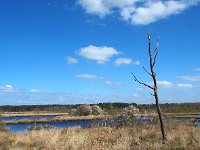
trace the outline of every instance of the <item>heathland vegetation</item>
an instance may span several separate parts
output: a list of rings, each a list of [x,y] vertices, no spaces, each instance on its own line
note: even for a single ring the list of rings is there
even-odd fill
[[[111,127],[99,127],[83,128],[77,127],[60,129],[52,128],[47,129],[35,130],[24,133],[17,133],[1,132],[0,137],[0,149],[5,150],[15,150],[19,149],[26,150],[31,150],[35,149],[40,150],[86,150],[94,149],[99,150],[134,150],[155,149],[159,150],[160,149],[166,150],[171,149],[178,149],[185,150],[200,149],[200,128],[192,126],[188,123],[180,123],[169,121],[166,124],[167,135],[168,141],[163,145],[161,141],[160,131],[158,130],[159,126],[154,124],[155,125],[135,125],[131,126]]]
[[[183,121],[175,121],[175,119],[166,117],[174,114],[173,108],[177,109],[176,111],[176,115],[184,116],[190,112],[199,114],[199,109],[194,109],[200,106],[200,103],[174,104],[162,104],[161,106],[164,112],[167,135],[167,140],[165,144],[162,143],[162,139],[160,133],[159,126],[155,111],[154,105],[140,105],[124,103],[103,103],[95,105],[46,105],[46,108],[41,105],[37,108],[37,106],[28,106],[28,112],[24,111],[27,106],[1,106],[1,111],[3,107],[2,115],[21,115],[32,114],[36,115],[45,114],[59,114],[60,111],[59,106],[66,109],[61,111],[62,116],[59,116],[55,119],[66,120],[85,120],[96,119],[125,118],[129,121],[124,124],[110,125],[102,126],[94,125],[88,128],[75,127],[59,129],[54,127],[42,128],[37,128],[37,130],[33,130],[23,133],[12,133],[5,129],[5,122],[0,122],[0,149],[5,150],[14,150],[18,149],[27,150],[37,149],[46,150],[78,150],[82,149],[85,150],[92,149],[103,150],[101,149],[112,150],[157,149],[200,149],[200,128],[196,127],[193,122]],[[154,122],[149,124],[139,124],[134,121],[135,117],[144,115],[148,117],[153,117]],[[53,113],[50,108],[55,108],[59,108]],[[17,110],[14,108],[19,108],[18,112],[13,112],[10,110]],[[32,120],[23,120],[27,123]],[[47,122],[51,120],[46,120]]]

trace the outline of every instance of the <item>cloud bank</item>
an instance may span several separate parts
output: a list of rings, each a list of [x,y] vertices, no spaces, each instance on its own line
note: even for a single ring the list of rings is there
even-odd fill
[[[200,81],[200,76],[179,76],[178,78],[183,80],[190,81]]]
[[[175,84],[168,81],[157,81],[158,86],[164,88],[192,88],[193,87],[192,84],[182,84],[184,83]]]
[[[192,6],[197,5],[200,1],[198,0],[78,0],[77,3],[84,9],[86,13],[94,15],[98,15],[101,19],[102,18],[108,15],[115,14],[117,13],[122,19],[129,22],[134,25],[146,25],[157,21],[168,17],[174,15],[182,13],[183,11]]]

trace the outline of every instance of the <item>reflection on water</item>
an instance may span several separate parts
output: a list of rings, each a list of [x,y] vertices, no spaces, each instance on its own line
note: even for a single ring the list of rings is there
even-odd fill
[[[10,131],[13,132],[22,132],[27,131],[27,127],[30,126],[36,126],[34,125],[39,126],[39,125],[46,126],[44,125],[53,126],[59,128],[63,128],[72,127],[79,126],[85,128],[90,126],[94,121],[90,120],[85,120],[83,121],[64,121],[50,122],[42,123],[38,123],[34,124],[36,123],[19,124],[10,124],[6,125],[7,129],[8,127]]]

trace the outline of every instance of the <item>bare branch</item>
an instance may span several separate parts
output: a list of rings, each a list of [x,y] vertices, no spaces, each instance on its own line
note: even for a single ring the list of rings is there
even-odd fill
[[[133,73],[132,74],[133,76],[135,81],[138,82],[138,83],[143,85],[153,90],[155,89],[149,85],[148,85],[145,83],[139,81]]]
[[[148,37],[148,49],[149,57],[152,58],[151,51],[151,42],[150,33],[149,32],[147,33]]]
[[[155,52],[157,51],[157,46],[152,54],[152,56],[155,56]]]
[[[147,74],[149,74],[152,78],[152,74],[145,69],[145,67],[143,67],[143,68]]]
[[[159,40],[158,38],[157,40],[155,52],[153,63],[153,68],[156,62],[156,60],[158,53]]]

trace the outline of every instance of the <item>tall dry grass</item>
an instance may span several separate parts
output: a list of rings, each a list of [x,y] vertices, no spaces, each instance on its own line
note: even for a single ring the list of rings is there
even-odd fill
[[[5,133],[0,135],[0,149],[3,150],[34,150],[32,149],[39,150],[94,150],[140,150],[149,149],[158,150],[162,149],[165,150],[172,149],[191,150],[196,149],[200,149],[200,128],[179,123],[168,123],[167,127],[168,135],[168,142],[164,145],[162,144],[161,139],[159,128],[157,125],[142,125],[118,127],[99,127],[85,128],[85,129],[78,127],[62,129],[57,129],[55,128],[47,130],[32,131],[24,133]]]

